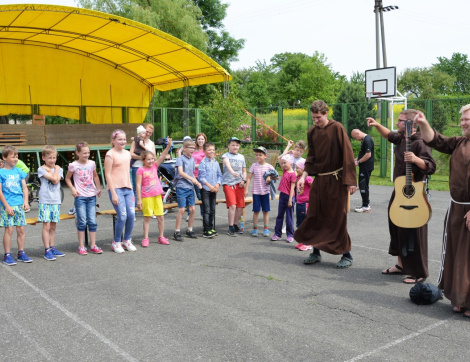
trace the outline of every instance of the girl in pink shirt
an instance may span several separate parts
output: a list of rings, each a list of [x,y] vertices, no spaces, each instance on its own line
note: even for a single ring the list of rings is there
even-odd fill
[[[311,185],[313,181],[312,177],[308,176],[305,179],[305,181],[303,189],[297,189],[296,206],[296,227],[298,228],[305,219],[308,206],[309,196]],[[296,163],[297,182],[300,179],[304,171],[305,165],[305,160],[301,160]],[[312,249],[312,245],[306,245],[302,243],[299,243],[294,247],[301,251],[307,251]]]
[[[112,133],[111,139],[112,147],[106,154],[105,159],[105,175],[109,197],[116,212],[116,220],[114,234],[114,239],[112,245],[112,250],[117,253],[124,253],[124,248],[130,251],[137,251],[131,240],[131,235],[133,230],[135,217],[135,201],[130,179],[130,164],[131,156],[130,152],[125,149],[126,143],[126,135],[124,131],[118,129]],[[124,238],[121,243],[121,235],[125,227]]]
[[[163,151],[160,156],[156,161],[153,153],[149,151],[142,152],[141,156],[144,166],[139,168],[136,175],[137,197],[138,197],[137,206],[142,209],[144,217],[143,227],[144,235],[141,245],[144,247],[149,247],[149,227],[152,214],[156,215],[158,223],[159,235],[157,242],[163,245],[169,245],[168,239],[164,237],[164,213],[162,197],[163,191],[157,172],[159,165],[164,162],[166,156],[170,150],[172,143],[171,138],[167,138],[168,145]]]
[[[195,161],[195,168],[194,175],[197,179],[198,175],[198,167],[205,155],[203,147],[204,145],[208,140],[207,141],[207,137],[204,133],[200,133],[196,135],[196,146],[195,150],[192,154],[191,156]],[[201,192],[199,188],[195,186],[194,188],[197,196],[198,200],[201,200]],[[204,211],[202,203],[200,206],[201,215],[203,215]]]
[[[293,242],[294,227],[293,216],[293,199],[295,190],[296,178],[296,174],[292,167],[288,157],[286,155],[281,158],[280,164],[283,170],[283,174],[278,189],[280,192],[279,199],[278,215],[276,219],[275,233],[271,239],[273,241],[281,240],[282,231],[282,227],[284,220],[284,213],[286,216],[286,231],[287,237],[286,242],[290,243]]]
[[[84,245],[86,227],[88,227],[90,238],[90,252],[101,255],[102,251],[96,244],[96,233],[97,229],[96,216],[96,197],[101,195],[100,181],[96,171],[95,161],[89,160],[90,152],[89,145],[85,142],[81,142],[76,145],[75,152],[78,159],[68,165],[68,170],[66,176],[65,181],[71,191],[74,198],[74,204],[76,211],[76,224],[79,244],[78,253],[81,255],[87,255],[87,250]],[[73,186],[71,181],[73,175]]]

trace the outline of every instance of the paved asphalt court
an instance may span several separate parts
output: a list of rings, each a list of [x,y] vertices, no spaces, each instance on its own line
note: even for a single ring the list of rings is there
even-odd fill
[[[61,221],[57,228],[57,247],[68,255],[51,262],[44,260],[40,225],[26,227],[26,250],[34,263],[0,267],[1,303],[0,360],[57,361],[312,361],[437,361],[441,360],[470,361],[469,337],[470,321],[452,312],[450,302],[445,299],[430,306],[417,306],[409,300],[410,286],[402,283],[403,276],[384,276],[380,271],[394,265],[396,260],[388,254],[387,206],[392,187],[371,186],[371,212],[367,214],[349,213],[348,228],[352,240],[354,263],[350,269],[338,270],[333,267],[340,257],[323,253],[323,262],[313,265],[302,265],[309,252],[299,251],[285,241],[271,242],[268,237],[251,238],[251,205],[247,207],[246,234],[235,237],[228,236],[225,204],[218,205],[216,219],[219,236],[214,239],[202,239],[202,224],[198,207],[195,227],[199,240],[171,241],[169,246],[156,244],[157,222],[151,221],[151,246],[146,249],[140,247],[143,217],[138,214],[133,236],[138,251],[118,255],[111,251],[112,217],[98,216],[98,244],[105,252],[100,255],[79,256],[77,252],[76,229],[73,220]],[[432,191],[433,214],[429,226],[429,282],[436,284],[440,265],[443,222],[449,199],[449,193]],[[172,211],[165,217],[167,238],[172,236],[176,213]],[[73,199],[67,188],[62,212],[66,213],[72,204]],[[112,209],[106,193],[98,200],[102,210]],[[272,231],[277,213],[277,201],[273,201],[270,223]],[[351,198],[351,209],[361,204],[357,191]],[[37,204],[33,204],[29,217],[37,216]],[[16,238],[12,250],[16,254]]]

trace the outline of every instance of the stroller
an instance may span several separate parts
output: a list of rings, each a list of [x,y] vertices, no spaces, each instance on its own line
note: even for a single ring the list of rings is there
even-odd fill
[[[173,182],[175,175],[175,166],[176,160],[172,159],[174,160],[166,161],[161,164],[157,171],[159,176],[164,193],[162,197],[163,204],[176,203],[176,190],[174,186]],[[164,214],[168,213],[168,209],[164,209]]]

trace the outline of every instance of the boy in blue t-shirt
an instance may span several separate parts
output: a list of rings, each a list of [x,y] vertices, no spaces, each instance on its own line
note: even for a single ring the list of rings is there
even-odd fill
[[[18,150],[13,146],[5,146],[2,151],[2,157],[4,161],[4,168],[0,169],[0,223],[5,229],[3,242],[5,251],[3,263],[7,265],[16,265],[16,262],[12,256],[10,251],[13,226],[16,226],[17,234],[18,253],[17,260],[30,264],[33,260],[28,257],[24,251],[25,237],[24,227],[26,223],[24,210],[29,208],[28,201],[28,192],[25,180],[28,174],[15,167],[18,160]]]
[[[203,188],[194,175],[195,166],[195,162],[191,155],[195,149],[195,143],[191,140],[186,140],[183,144],[183,152],[181,156],[177,158],[175,165],[176,169],[174,181],[178,206],[178,213],[176,217],[175,226],[174,240],[179,241],[183,241],[180,229],[183,215],[187,206],[189,210],[188,228],[185,235],[190,238],[198,238],[192,229],[193,227],[195,210],[194,185],[196,185],[199,189]]]

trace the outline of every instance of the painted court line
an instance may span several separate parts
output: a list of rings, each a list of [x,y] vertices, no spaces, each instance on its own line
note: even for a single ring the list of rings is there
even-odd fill
[[[34,285],[25,278],[16,272],[11,269],[12,268],[4,265],[4,268],[32,289],[44,299],[63,313],[77,324],[95,336],[99,340],[103,343],[107,345],[118,354],[123,358],[128,361],[138,361],[107,338],[88,324],[82,320],[76,315],[67,309],[58,302],[50,297],[49,295],[39,288]]]
[[[435,323],[418,331],[386,344],[374,350],[360,355],[355,357],[354,358],[347,361],[348,362],[352,362],[360,360],[387,349],[403,342],[409,340],[418,336],[430,330],[434,329],[443,324],[447,322],[447,320],[443,320]]]

